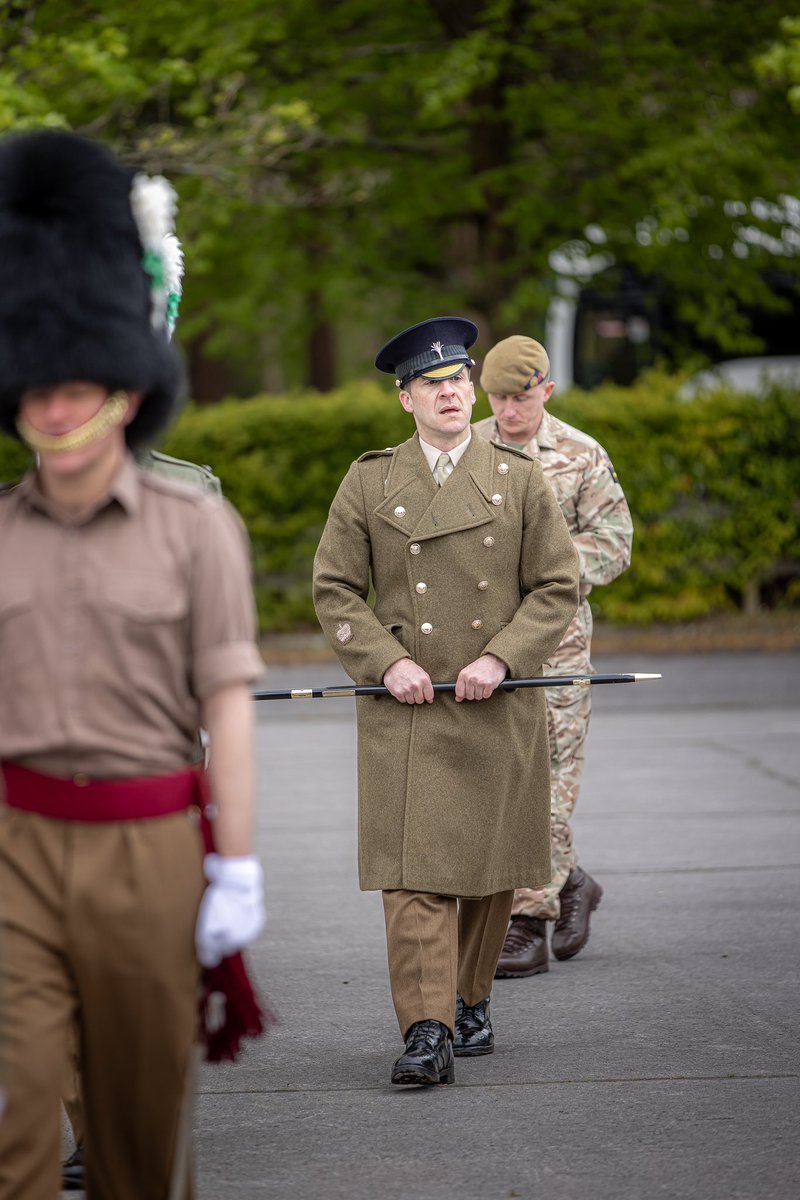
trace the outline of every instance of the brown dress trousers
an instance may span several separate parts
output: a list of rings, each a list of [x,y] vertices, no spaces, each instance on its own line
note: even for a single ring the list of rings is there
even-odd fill
[[[437,1019],[454,1032],[456,990],[468,1005],[474,1005],[490,996],[496,965],[505,939],[514,893],[512,889],[480,898],[461,898],[403,890],[383,891],[391,991],[401,1035],[405,1038],[411,1025],[420,1020]]]
[[[0,1125],[0,1197],[52,1200],[59,1192],[61,1132],[58,1101],[70,1063],[70,1040],[76,1023],[80,1039],[89,1195],[117,1200],[167,1196],[180,1114],[174,1097],[183,1093],[194,1034],[199,974],[194,947],[194,928],[203,886],[200,836],[186,813],[146,820],[95,824],[58,821],[7,808],[0,810],[0,902],[4,916],[4,998],[9,1107]]]

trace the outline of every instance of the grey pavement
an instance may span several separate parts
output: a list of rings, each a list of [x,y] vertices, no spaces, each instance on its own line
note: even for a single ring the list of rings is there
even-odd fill
[[[267,866],[270,925],[252,955],[255,972],[281,1020],[270,1036],[250,1045],[238,1065],[203,1069],[194,1122],[199,1200],[584,1200],[639,1200],[654,1196],[684,1200],[792,1200],[800,1194],[797,1123],[800,1069],[797,1032],[800,889],[800,654],[597,658],[597,670],[663,671],[660,683],[596,688],[584,786],[574,826],[580,859],[606,890],[585,951],[532,979],[496,981],[492,999],[497,1052],[483,1059],[457,1060],[455,1086],[424,1090],[391,1088],[388,1070],[402,1047],[390,1002],[380,897],[356,889],[355,705],[352,700],[261,702],[258,709],[260,777],[259,845]],[[264,683],[275,688],[342,682],[337,666],[275,669]]]

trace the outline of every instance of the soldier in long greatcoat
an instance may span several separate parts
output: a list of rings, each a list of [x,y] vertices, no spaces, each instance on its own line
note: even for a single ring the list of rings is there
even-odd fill
[[[491,983],[507,927],[514,888],[550,879],[548,742],[544,698],[540,690],[497,691],[503,678],[538,675],[575,613],[578,597],[577,561],[563,517],[538,464],[522,454],[471,436],[470,419],[474,398],[468,350],[478,332],[471,322],[447,317],[426,322],[394,338],[378,355],[377,366],[396,374],[402,406],[414,417],[418,433],[397,448],[367,453],[351,466],[333,502],[315,560],[314,585],[317,614],[346,671],[359,684],[385,684],[392,696],[358,699],[360,887],[383,891],[392,993],[406,1049],[393,1067],[393,1083],[451,1082],[454,1054],[488,1053],[494,1046],[488,1007]],[[457,681],[455,694],[434,694],[430,681]],[[373,583],[374,609],[367,601]]]

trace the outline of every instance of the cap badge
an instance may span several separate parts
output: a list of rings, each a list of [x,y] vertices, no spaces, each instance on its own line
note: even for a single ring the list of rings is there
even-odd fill
[[[442,345],[441,341],[437,341],[432,343],[430,349],[438,353],[440,360],[444,361],[443,360]]]

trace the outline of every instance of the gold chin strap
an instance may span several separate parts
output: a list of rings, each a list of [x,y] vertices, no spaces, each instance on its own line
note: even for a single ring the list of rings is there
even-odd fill
[[[98,412],[81,426],[62,435],[51,436],[40,432],[34,428],[19,415],[16,421],[16,428],[23,441],[32,449],[38,452],[57,453],[80,449],[96,441],[121,424],[128,410],[129,398],[125,392],[117,392],[110,395]]]

